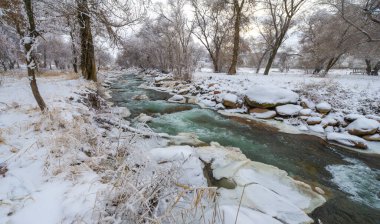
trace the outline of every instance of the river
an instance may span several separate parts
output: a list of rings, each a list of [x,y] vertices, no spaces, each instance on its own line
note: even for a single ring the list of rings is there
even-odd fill
[[[317,209],[310,215],[315,221],[320,220],[325,224],[380,224],[380,157],[355,153],[339,147],[330,145],[318,137],[302,134],[290,134],[278,132],[275,128],[266,126],[258,122],[237,118],[226,117],[212,110],[201,108],[195,105],[171,103],[166,101],[171,95],[167,93],[138,87],[145,81],[134,75],[125,75],[120,77],[118,81],[113,83],[111,87],[112,101],[118,106],[126,106],[131,112],[131,119],[142,112],[155,118],[148,124],[155,132],[166,133],[174,135],[183,132],[192,132],[197,134],[200,140],[208,143],[214,141],[226,146],[238,147],[251,160],[273,165],[288,172],[293,178],[303,181],[313,186],[320,186],[326,193],[327,203]],[[133,100],[133,96],[146,94],[150,99],[141,101]]]

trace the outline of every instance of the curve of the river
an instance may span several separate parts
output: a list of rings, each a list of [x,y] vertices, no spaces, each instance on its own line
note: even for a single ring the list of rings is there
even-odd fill
[[[293,178],[301,180],[313,186],[318,186],[325,190],[328,201],[321,207],[315,210],[311,215],[315,221],[320,220],[325,224],[380,224],[380,158],[351,152],[328,144],[318,137],[307,135],[298,135],[282,133],[272,128],[253,121],[248,121],[244,119],[226,117],[208,109],[202,109],[195,105],[170,103],[166,101],[170,96],[170,94],[153,90],[138,88],[145,81],[134,75],[125,75],[120,77],[118,81],[113,83],[111,87],[112,101],[118,106],[125,106],[132,112],[131,118],[143,113],[155,117],[148,125],[156,132],[162,132],[175,135],[181,132],[192,132],[197,134],[200,140],[207,142],[215,141],[225,146],[239,147],[245,155],[252,160],[274,165],[288,172]],[[133,96],[145,94],[150,98],[142,101],[132,100]]]

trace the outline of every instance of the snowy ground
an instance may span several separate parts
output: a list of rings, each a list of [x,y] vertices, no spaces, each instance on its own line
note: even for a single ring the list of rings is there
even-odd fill
[[[101,109],[94,110],[88,96],[103,88],[93,83],[78,79],[67,79],[63,76],[42,78],[38,79],[40,91],[50,110],[43,115],[38,109],[30,91],[27,78],[19,78],[6,76],[0,89],[0,223],[50,223],[134,223],[142,221],[168,223],[176,223],[180,217],[186,223],[197,223],[213,219],[215,223],[234,223],[238,213],[237,223],[246,223],[255,219],[255,223],[308,223],[313,221],[306,215],[326,200],[320,195],[322,191],[290,178],[286,173],[274,167],[249,161],[238,149],[228,149],[215,144],[208,147],[172,146],[167,148],[170,137],[163,134],[159,135],[151,132],[142,124],[139,130],[129,127],[129,122],[121,118],[128,115],[128,110],[121,108],[110,108],[102,102]],[[213,178],[220,179],[226,178],[236,186],[232,189],[209,187],[203,169],[205,165],[202,161],[211,164]],[[244,192],[243,199],[239,210],[240,198]],[[113,73],[113,79],[117,79],[118,73]]]

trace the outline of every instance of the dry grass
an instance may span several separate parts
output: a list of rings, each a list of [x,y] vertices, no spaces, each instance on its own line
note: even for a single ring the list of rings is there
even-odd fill
[[[40,77],[49,78],[61,77],[62,75],[65,79],[69,80],[78,79],[80,78],[80,74],[72,71],[68,71],[54,70],[47,70],[39,72],[38,76]]]

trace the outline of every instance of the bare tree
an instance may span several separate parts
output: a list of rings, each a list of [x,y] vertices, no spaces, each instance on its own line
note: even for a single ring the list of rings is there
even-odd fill
[[[306,0],[264,0],[263,2],[264,10],[269,13],[269,17],[264,20],[263,23],[264,30],[262,32],[264,38],[267,42],[270,47],[270,51],[269,56],[265,70],[264,75],[268,75],[276,56],[279,49],[283,43],[286,39],[287,33],[290,28],[294,25],[294,17],[299,11],[302,6]]]
[[[232,59],[230,67],[228,71],[228,74],[232,75],[236,74],[236,69],[238,61],[240,42],[240,32],[242,24],[242,20],[244,19],[244,10],[249,7],[247,7],[248,4],[252,4],[254,2],[251,0],[232,0],[231,4],[232,4],[233,11],[234,25],[233,49]]]
[[[331,1],[324,2],[333,7],[347,23],[351,25],[367,37],[368,42],[380,42],[379,28],[380,30],[380,2],[377,0],[359,0],[355,1],[341,0]]]
[[[4,9],[5,14],[2,14],[2,22],[3,24],[13,28],[13,29],[20,37],[21,41],[20,41],[25,51],[25,57],[27,66],[27,70],[31,88],[33,95],[39,106],[42,111],[46,111],[47,107],[42,97],[41,96],[37,85],[36,76],[37,63],[35,55],[35,49],[37,45],[37,40],[40,35],[37,29],[34,17],[33,5],[32,0],[15,1],[9,0],[5,0],[0,2],[0,8]]]
[[[225,1],[221,0],[213,1],[215,0],[191,0],[191,3],[194,10],[194,18],[196,26],[193,32],[195,36],[202,44],[206,49],[212,61],[215,73],[222,72],[222,65],[223,61],[221,60],[222,56],[226,50],[227,41],[230,39],[232,26],[231,17],[227,10],[227,5]]]

